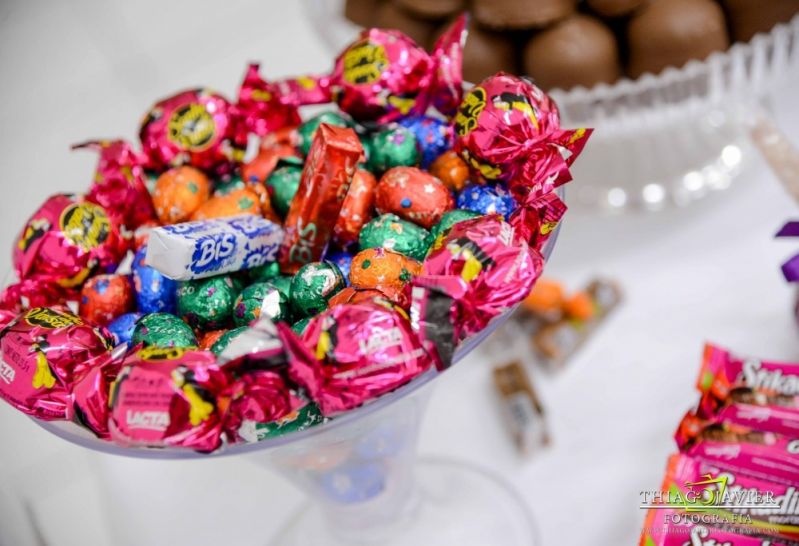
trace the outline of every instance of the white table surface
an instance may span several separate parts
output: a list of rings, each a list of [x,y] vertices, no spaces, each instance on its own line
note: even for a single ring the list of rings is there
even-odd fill
[[[599,273],[620,280],[628,301],[561,374],[534,374],[548,413],[554,445],[527,461],[516,455],[500,422],[490,381],[491,359],[477,354],[452,369],[438,384],[421,434],[420,453],[456,457],[483,465],[514,481],[536,516],[545,545],[634,544],[644,515],[637,508],[639,491],[659,485],[677,421],[697,397],[692,389],[705,339],[768,358],[799,359],[796,326],[791,317],[792,291],[782,280],[778,265],[799,245],[772,240],[775,230],[797,210],[762,163],[755,159],[730,190],[683,209],[652,215],[598,217],[570,212],[548,272],[577,287]],[[0,178],[2,187],[0,249],[8,249],[26,217],[52,192],[87,188],[96,160],[91,152],[70,153],[68,145],[92,137],[134,137],[139,118],[154,99],[186,87],[204,83],[233,97],[247,60],[261,60],[264,73],[275,77],[327,69],[334,55],[317,40],[297,1],[175,2],[17,2],[0,3]],[[0,408],[0,545],[48,544],[69,546],[101,544],[170,545],[263,545],[303,497],[285,480],[238,459],[186,462],[150,462],[96,455],[53,437],[4,404]],[[776,106],[779,124],[798,142],[799,109],[790,100],[792,85],[782,91]],[[26,527],[25,504],[42,531],[38,540]],[[10,268],[10,250],[0,252],[0,272]]]

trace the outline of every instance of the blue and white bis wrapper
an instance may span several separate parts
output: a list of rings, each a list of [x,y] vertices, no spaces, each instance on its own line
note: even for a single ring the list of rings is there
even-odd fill
[[[125,343],[130,343],[132,335],[136,322],[143,314],[139,312],[135,312],[131,313],[126,313],[121,315],[111,322],[107,327],[108,331],[112,334],[115,346]]]
[[[282,227],[259,216],[250,214],[241,216],[182,223],[152,229],[147,246],[147,262],[169,278],[183,281],[203,278],[260,266],[275,260],[283,237]]]
[[[434,160],[443,153],[451,148],[453,144],[452,128],[450,124],[437,118],[426,116],[412,116],[398,121],[399,124],[412,132],[416,138],[417,144],[421,154],[421,167],[427,169]]]
[[[177,306],[177,296],[178,282],[169,278],[145,263],[146,248],[142,247],[135,254],[132,266],[133,280],[137,306],[137,310],[142,313],[151,313],[162,312],[175,313]]]
[[[340,251],[331,253],[325,256],[324,260],[334,263],[339,269],[344,277],[347,286],[350,286],[349,276],[353,257],[353,255],[344,251]]]
[[[507,221],[510,214],[518,207],[517,203],[511,194],[506,190],[499,186],[487,186],[474,184],[464,188],[457,198],[457,208],[470,210],[484,215],[488,214],[497,213],[503,215]]]

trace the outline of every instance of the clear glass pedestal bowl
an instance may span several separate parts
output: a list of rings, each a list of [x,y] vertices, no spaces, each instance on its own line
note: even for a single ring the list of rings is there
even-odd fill
[[[768,33],[756,35],[750,42],[734,44],[728,51],[714,54],[704,61],[692,61],[681,68],[669,68],[657,75],[645,75],[635,81],[624,79],[612,85],[602,84],[589,89],[551,90],[550,94],[559,106],[563,127],[591,127],[595,129],[590,142],[573,168],[574,179],[580,181],[570,191],[570,207],[616,212],[641,210],[654,211],[670,206],[683,206],[714,192],[728,188],[745,165],[757,152],[753,145],[751,131],[759,124],[770,124],[770,94],[790,75],[799,72],[799,19],[798,15],[790,23],[777,25]],[[344,0],[304,0],[307,13],[319,36],[334,51],[339,51],[354,40],[360,28],[343,17]],[[758,142],[758,149],[775,143]]]
[[[416,459],[416,444],[420,424],[438,372],[432,368],[400,388],[372,402],[312,428],[250,444],[231,445],[209,455],[178,449],[125,448],[96,438],[88,431],[68,422],[34,421],[51,433],[77,445],[105,454],[146,459],[178,460],[241,457],[280,473],[306,493],[309,502],[290,518],[269,544],[284,546],[297,545],[411,545],[494,544],[531,546],[538,543],[534,521],[524,501],[505,479],[479,467],[448,459]],[[487,328],[462,342],[455,351],[454,362],[461,360],[508,318],[513,309],[491,321]],[[557,239],[559,227],[543,247],[543,257],[549,258]],[[112,475],[100,477],[102,482],[126,479],[112,470]],[[114,538],[114,544],[126,544],[125,536]],[[113,486],[106,483],[106,494],[114,496]],[[98,472],[113,465],[98,464]],[[208,491],[209,502],[214,502],[213,491]]]

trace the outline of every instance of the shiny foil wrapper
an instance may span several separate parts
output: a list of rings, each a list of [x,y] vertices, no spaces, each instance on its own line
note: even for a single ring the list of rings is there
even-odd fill
[[[381,178],[376,188],[375,206],[379,214],[393,213],[402,218],[419,225],[428,230],[439,222],[444,213],[454,208],[454,199],[449,189],[438,179],[426,172],[414,167],[395,167],[386,172]]]
[[[112,354],[98,365],[91,367],[85,375],[72,386],[70,394],[71,403],[67,408],[67,418],[90,430],[99,438],[105,440],[110,440],[109,424],[110,412],[110,406],[109,401],[111,388],[119,372],[122,362],[122,355]]]
[[[352,288],[377,290],[390,300],[403,308],[408,308],[410,301],[410,283],[414,277],[422,272],[422,265],[417,261],[402,254],[381,247],[362,250],[353,259],[350,271],[350,280]]]
[[[440,340],[450,346],[485,328],[490,320],[511,308],[525,297],[542,271],[544,260],[540,253],[530,248],[524,240],[519,238],[512,226],[496,215],[458,222],[446,234],[435,241],[423,265],[423,274],[414,278],[412,314],[422,322],[417,326],[423,338],[435,345]],[[450,336],[445,330],[442,335],[428,334],[427,324],[435,329],[452,328],[452,340],[446,339]],[[451,355],[451,348],[444,351],[439,350],[440,366],[446,367],[450,364],[441,352]]]
[[[304,357],[293,359],[289,367],[289,374],[293,380],[304,387],[312,400],[316,402],[324,415],[330,415],[356,407],[406,383],[427,369],[431,362],[404,313],[388,304],[384,305],[373,302],[363,302],[356,304],[344,304],[333,307],[312,320],[303,333],[302,341],[307,348]]]
[[[108,274],[101,274],[91,278],[82,286],[79,304],[79,315],[91,323],[106,326],[117,317],[135,309],[135,295],[131,280],[128,275]]]
[[[237,125],[236,136],[239,145],[246,146],[246,134],[254,134],[261,137],[287,127],[295,127],[300,124],[301,120],[295,105],[290,104],[287,98],[277,85],[266,81],[259,75],[259,63],[251,63],[248,67],[239,90],[238,101],[234,107]]]
[[[122,140],[102,140],[86,142],[75,146],[72,149],[88,149],[98,152],[99,158],[94,177],[86,196],[87,200],[99,204],[121,226],[125,226],[127,230],[132,231],[155,220],[155,212],[150,194],[145,186],[145,176],[143,165],[147,161],[126,142]]]
[[[211,173],[222,173],[232,171],[233,163],[243,156],[242,151],[234,146],[235,126],[231,104],[222,96],[208,89],[193,89],[179,93],[156,103],[145,116],[140,127],[139,135],[144,153],[148,160],[147,168],[160,171],[170,167],[190,165]]]
[[[461,69],[462,51],[466,36],[466,17],[460,16],[436,42],[433,53],[429,54],[411,39],[399,31],[372,28],[363,31],[358,39],[344,50],[336,60],[332,74],[319,78],[305,78],[284,83],[288,93],[300,104],[318,103],[334,101],[344,111],[360,122],[381,124],[412,115],[424,114],[431,105],[445,115],[452,115],[462,96],[462,76]]]
[[[282,272],[289,274],[296,273],[303,264],[320,260],[332,236],[358,162],[363,154],[363,149],[354,130],[321,124],[317,132],[303,170],[299,188],[292,202],[284,224],[285,234],[279,256]]]
[[[50,197],[29,219],[18,236],[14,245],[13,262],[19,280],[43,284],[43,290],[54,290],[46,285],[54,285],[66,289],[72,289],[79,286],[95,271],[115,267],[127,251],[127,242],[121,238],[117,225],[108,215],[103,207],[75,195],[59,194]],[[35,292],[35,283],[18,287],[21,292]]]
[[[0,397],[22,412],[44,420],[66,420],[70,414],[70,390],[88,374],[90,370],[106,361],[110,355],[111,340],[104,330],[89,325],[65,308],[50,308],[41,307],[31,309],[17,317],[0,332],[0,349],[2,356],[0,363]]]
[[[354,174],[348,191],[341,208],[339,217],[334,227],[334,240],[344,248],[357,242],[360,232],[364,225],[372,219],[374,212],[375,190],[377,186],[377,181],[373,174],[363,169],[357,169]]]
[[[555,103],[542,91],[527,80],[500,72],[470,89],[463,99],[453,120],[455,132],[455,147],[476,175],[484,179],[505,181],[518,201],[525,201],[531,192],[536,196],[546,193],[571,179],[568,168],[580,153],[592,131],[588,129],[565,130],[560,128],[559,114]]]
[[[125,359],[111,393],[111,413],[109,426],[112,440],[124,446],[186,448],[204,452],[211,452],[220,446],[223,423],[223,413],[218,402],[219,397],[228,386],[229,380],[219,367],[213,354],[207,351],[167,348],[147,347],[131,353]]]
[[[568,206],[554,193],[549,193],[534,197],[530,194],[527,201],[521,204],[510,216],[508,221],[514,228],[522,239],[528,242],[531,247],[540,251],[549,238],[554,232],[566,211]]]
[[[290,418],[303,404],[303,400],[290,390],[282,375],[274,370],[254,370],[241,375],[227,390],[225,394],[228,405],[224,422],[224,429],[230,443],[253,441],[253,431],[257,431],[260,425],[279,422]]]

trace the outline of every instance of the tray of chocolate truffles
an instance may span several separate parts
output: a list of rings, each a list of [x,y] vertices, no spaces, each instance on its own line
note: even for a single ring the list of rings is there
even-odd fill
[[[559,105],[564,124],[596,127],[590,150],[586,150],[574,175],[580,182],[569,195],[570,204],[609,211],[660,210],[670,205],[682,206],[730,186],[754,151],[750,137],[752,118],[769,117],[767,96],[787,77],[799,70],[799,0],[304,0],[320,37],[335,48],[351,41],[361,27],[397,28],[428,49],[455,15],[465,11],[471,14],[463,61],[464,81],[477,82],[500,70],[527,75],[553,96]]]

